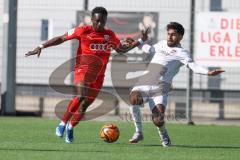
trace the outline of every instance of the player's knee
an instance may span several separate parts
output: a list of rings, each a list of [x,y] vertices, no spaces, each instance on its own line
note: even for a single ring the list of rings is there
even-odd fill
[[[131,105],[140,105],[144,102],[143,101],[141,94],[137,92],[132,92],[130,95],[130,101]]]
[[[158,127],[162,127],[164,124],[164,116],[160,114],[153,114],[152,116],[152,120],[155,126],[156,125]]]

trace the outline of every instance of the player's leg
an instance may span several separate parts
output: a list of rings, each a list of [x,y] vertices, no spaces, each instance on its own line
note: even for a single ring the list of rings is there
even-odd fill
[[[167,104],[167,95],[161,95],[159,96],[153,97],[149,99],[149,105],[152,112],[152,120],[155,126],[157,126],[158,131],[162,142],[162,144],[165,148],[166,147],[171,145],[171,143],[167,130],[165,126],[164,115],[165,117],[165,112]]]
[[[85,74],[84,69],[80,70],[83,71],[79,73],[78,70],[77,68],[74,73],[74,82],[76,85],[75,87],[77,95],[70,101],[61,119],[61,120],[60,124],[56,127],[56,135],[60,137],[62,137],[64,133],[66,126],[66,125],[72,117],[73,114],[78,110],[80,103],[83,99],[84,98],[80,95],[84,95],[82,93],[84,92],[82,87],[80,87],[84,85],[84,80]]]
[[[67,117],[69,118],[67,122],[66,129],[66,136],[65,140],[68,144],[69,143],[73,142],[74,137],[73,134],[73,129],[78,123],[82,118],[83,116],[84,115],[80,112],[83,104],[85,104],[85,96],[87,93],[87,87],[88,87],[84,82],[80,81],[78,83],[77,81],[76,87],[77,95],[78,95],[76,99],[78,99],[78,100],[75,106],[71,108],[67,112],[71,114],[71,117]]]
[[[135,127],[135,132],[133,136],[129,141],[131,143],[137,143],[138,141],[143,140],[142,125],[142,119],[141,114],[140,107],[142,107],[143,103],[143,99],[140,91],[135,90],[130,93],[130,104],[131,102],[130,111]]]
[[[89,84],[82,84],[81,82],[78,88],[78,94],[81,95],[82,99],[79,103],[78,111],[77,109],[74,113],[74,114],[69,122],[68,121],[67,128],[67,132],[65,141],[68,143],[74,142],[73,141],[73,129],[83,118],[85,114],[87,109],[93,102],[99,93],[103,83],[104,77],[105,76],[99,76],[96,81],[95,83]]]

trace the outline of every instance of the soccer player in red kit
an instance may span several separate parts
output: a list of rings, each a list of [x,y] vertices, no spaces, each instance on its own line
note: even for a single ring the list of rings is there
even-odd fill
[[[104,27],[106,23],[107,19],[107,10],[102,7],[97,7],[92,10],[91,17],[92,25],[87,26],[77,27],[69,31],[65,34],[61,36],[56,37],[39,46],[34,50],[27,53],[26,56],[36,55],[39,57],[42,49],[52,46],[58,45],[66,41],[73,39],[77,39],[79,42],[79,47],[77,53],[76,62],[74,72],[74,84],[76,85],[77,93],[78,95],[73,98],[68,105],[59,125],[57,126],[56,131],[56,136],[63,137],[64,132],[66,128],[66,137],[65,141],[69,143],[73,142],[73,129],[79,122],[83,117],[89,105],[91,105],[94,100],[97,96],[103,84],[104,76],[109,57],[112,49],[116,50],[119,53],[124,53],[139,45],[145,39],[137,41],[134,43],[125,43],[125,45],[121,44],[119,39],[118,39],[113,31]],[[142,37],[146,37],[148,29],[147,31],[142,31]]]

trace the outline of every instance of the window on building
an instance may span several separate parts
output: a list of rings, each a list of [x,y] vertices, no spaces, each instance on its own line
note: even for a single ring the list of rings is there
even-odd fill
[[[42,19],[41,22],[41,39],[42,41],[47,40],[48,40],[49,36],[49,20],[46,19]]]

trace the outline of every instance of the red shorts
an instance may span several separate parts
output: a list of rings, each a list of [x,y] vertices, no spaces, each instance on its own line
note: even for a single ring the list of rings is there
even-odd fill
[[[86,95],[89,100],[92,101],[97,97],[102,87],[104,79],[104,75],[98,75],[94,73],[88,73],[86,67],[85,69],[83,65],[81,68],[76,68],[74,72],[74,83],[75,85],[79,83],[79,82],[83,82],[85,83],[87,87],[86,86],[87,91],[87,95]]]

